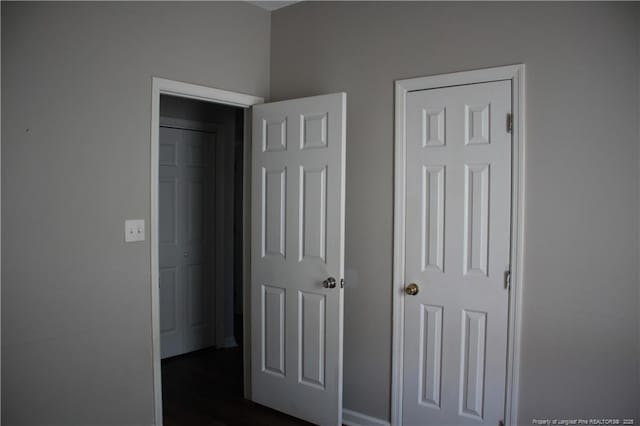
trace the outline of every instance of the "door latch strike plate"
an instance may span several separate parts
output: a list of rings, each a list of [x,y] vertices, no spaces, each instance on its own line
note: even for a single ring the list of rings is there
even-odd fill
[[[344,278],[341,278],[340,281],[340,288],[344,288]]]
[[[504,273],[504,288],[508,290],[510,289],[511,283],[511,272],[510,270],[506,270]]]
[[[508,113],[507,116],[506,120],[506,124],[507,132],[510,133],[512,132],[513,126],[513,117],[511,113]]]

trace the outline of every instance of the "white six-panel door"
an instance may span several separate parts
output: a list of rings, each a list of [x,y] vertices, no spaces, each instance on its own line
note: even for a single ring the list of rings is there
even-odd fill
[[[408,426],[429,425],[497,425],[504,417],[506,374],[508,292],[504,284],[504,273],[509,269],[511,185],[511,138],[507,128],[507,114],[511,112],[511,81],[491,82],[409,92],[406,99],[406,225],[405,270],[406,284],[415,283],[419,290],[417,295],[404,295],[403,424]]]
[[[251,342],[252,399],[259,403],[317,424],[334,426],[341,423],[342,391],[342,342],[343,292],[340,281],[343,274],[344,236],[345,154],[346,95],[341,93],[260,105],[253,107],[251,277]]]
[[[200,349],[213,344],[213,286],[211,262],[207,257],[212,240],[211,227],[212,221],[210,204],[212,197],[212,157],[216,134],[212,133],[169,127],[160,127],[159,172],[159,262],[161,357],[165,358]]]

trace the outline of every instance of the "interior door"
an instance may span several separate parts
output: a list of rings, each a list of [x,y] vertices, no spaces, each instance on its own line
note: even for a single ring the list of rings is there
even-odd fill
[[[404,425],[497,425],[504,417],[506,373],[508,292],[505,286],[505,275],[510,263],[511,139],[507,127],[507,115],[511,113],[511,81],[498,81],[411,92],[406,95],[406,258],[405,270],[406,284],[404,300],[403,421]]]
[[[343,265],[344,239],[346,94],[341,93],[260,105],[253,108],[252,191],[251,323],[252,399],[261,404],[317,424],[334,426],[341,424],[342,396]]]
[[[214,290],[209,258],[206,254],[210,252],[211,237],[210,196],[212,185],[212,155],[215,142],[215,134],[206,132],[164,126],[160,128],[159,203],[159,262],[161,357],[165,358],[204,348],[213,344],[212,314],[207,307],[212,306],[211,299]]]

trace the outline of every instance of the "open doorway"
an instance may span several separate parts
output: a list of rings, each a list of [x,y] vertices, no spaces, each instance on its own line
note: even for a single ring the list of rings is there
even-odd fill
[[[160,98],[158,185],[159,303],[163,409],[165,424],[184,424],[209,415],[220,391],[227,396],[243,397],[242,334],[243,319],[242,255],[244,108],[163,94]]]
[[[250,238],[248,238],[249,188],[250,106],[263,102],[261,98],[210,88],[154,78],[152,109],[151,217],[154,386],[157,425],[216,424],[239,425],[300,425],[304,422],[251,401],[250,362],[250,304],[247,292]]]

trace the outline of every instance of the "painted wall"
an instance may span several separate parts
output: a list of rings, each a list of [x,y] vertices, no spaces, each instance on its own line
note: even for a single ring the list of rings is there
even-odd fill
[[[272,13],[271,95],[274,100],[342,91],[348,93],[347,148],[347,182],[344,399],[345,408],[388,420],[390,412],[392,234],[393,204],[393,81],[398,79],[525,62],[527,69],[526,245],[525,249],[520,424],[531,424],[531,418],[577,418],[638,416],[638,231],[638,6],[632,4],[426,3],[303,2]]]
[[[638,70],[638,138],[640,141],[640,70]],[[640,355],[640,313],[638,316],[638,352]],[[638,63],[640,63],[640,31],[638,31]],[[640,254],[640,222],[638,228],[638,250]],[[638,380],[640,383],[640,356],[638,356]],[[637,15],[637,27],[640,28],[640,12]],[[640,306],[640,286],[638,286],[638,306]],[[638,260],[638,275],[640,278],[640,257]],[[640,165],[640,157],[638,157],[638,162]],[[640,214],[637,219],[640,221]],[[640,202],[640,197],[638,197],[638,201]],[[640,408],[637,409],[640,411]],[[640,417],[640,414],[637,416]]]
[[[149,218],[149,160],[151,75],[266,96],[270,90],[276,99],[340,91],[348,92],[347,207],[347,279],[345,314],[345,407],[384,419],[389,416],[393,153],[393,83],[395,79],[521,62],[527,63],[527,230],[520,423],[529,425],[531,418],[619,417],[637,414],[638,340],[638,131],[639,61],[638,6],[632,4],[302,3],[273,12],[271,79],[269,81],[269,14],[245,3],[51,4],[2,2],[2,229],[2,419],[4,424],[58,423],[63,424],[148,424],[152,422],[149,243],[124,245],[122,235],[124,218]]]
[[[152,424],[153,416],[151,353],[150,242],[127,244],[123,242],[124,218],[149,218],[151,91],[152,75],[268,97],[270,20],[268,12],[246,3],[2,3],[2,205],[6,206],[2,216],[2,292],[2,424]]]

